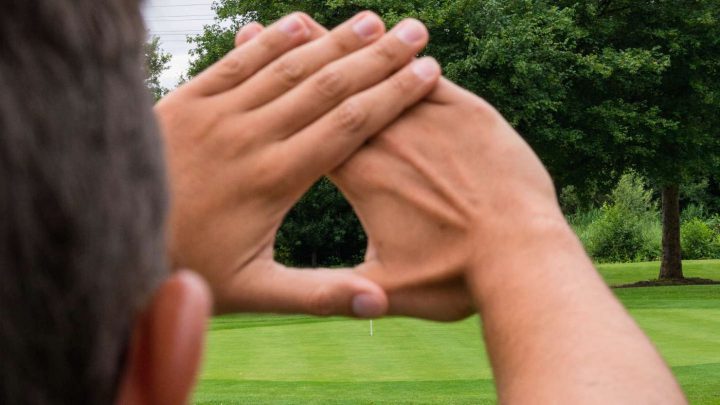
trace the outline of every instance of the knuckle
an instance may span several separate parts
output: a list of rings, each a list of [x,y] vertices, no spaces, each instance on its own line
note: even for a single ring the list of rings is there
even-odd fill
[[[414,82],[409,75],[402,74],[398,74],[393,76],[388,79],[388,84],[391,86],[392,90],[401,95],[411,94],[414,86]]]
[[[267,53],[274,53],[275,48],[277,48],[278,44],[276,39],[276,35],[271,35],[274,33],[270,30],[264,35],[260,35],[255,39],[255,43],[260,49],[260,54]]]
[[[272,194],[275,192],[286,190],[290,186],[289,181],[289,164],[286,159],[278,158],[277,154],[265,154],[264,158],[260,160],[256,167],[256,175],[255,180],[258,185],[260,190],[268,194]]]
[[[279,168],[267,165],[266,165],[258,170],[258,180],[263,190],[273,190],[279,188],[279,184],[282,180],[281,170]]]
[[[393,62],[397,57],[398,53],[396,49],[392,45],[389,41],[379,41],[372,46],[371,49],[372,54],[377,58],[381,59],[382,62]]]
[[[334,300],[334,296],[331,290],[326,286],[319,287],[308,296],[307,301],[307,305],[310,312],[315,315],[322,316],[327,316],[333,314],[335,309]]]
[[[257,190],[258,194],[263,201],[284,201],[295,187],[288,174],[287,174],[280,169],[275,167],[266,167],[265,169],[257,173]]]
[[[298,61],[286,57],[277,62],[274,68],[277,77],[279,77],[287,86],[293,86],[300,82],[304,78],[305,72],[305,67]]]
[[[367,120],[368,114],[365,108],[356,100],[348,100],[339,107],[336,116],[335,114],[337,127],[344,131],[356,132],[362,128]]]
[[[228,54],[223,60],[222,58],[221,67],[222,67],[221,71],[223,75],[229,76],[233,76],[242,75],[246,69],[246,65],[243,60],[239,52],[233,51]]]
[[[328,39],[338,55],[345,55],[353,52],[356,48],[351,41],[349,41],[347,37],[342,36],[333,32],[329,37]]]
[[[347,80],[342,73],[335,69],[328,69],[320,73],[315,83],[318,91],[322,94],[328,97],[336,97],[344,93],[348,86]]]

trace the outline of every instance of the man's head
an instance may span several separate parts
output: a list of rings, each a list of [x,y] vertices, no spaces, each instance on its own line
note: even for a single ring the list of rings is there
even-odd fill
[[[0,359],[0,404],[112,403],[120,392],[120,402],[162,402],[151,390],[163,389],[177,400],[193,381],[208,302],[202,283],[185,273],[166,281],[164,226],[167,202],[162,151],[142,73],[142,45],[145,34],[137,0],[6,0],[0,7]]]

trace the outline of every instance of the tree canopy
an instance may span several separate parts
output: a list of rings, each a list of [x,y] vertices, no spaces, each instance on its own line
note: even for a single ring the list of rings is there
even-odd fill
[[[349,204],[337,188],[328,179],[323,178],[309,190],[289,213],[277,235],[276,246],[276,259],[287,264],[306,267],[352,265],[363,261],[367,239],[360,223]]]
[[[161,85],[160,78],[163,72],[169,68],[169,64],[172,56],[161,48],[160,43],[160,38],[156,36],[152,36],[146,44],[144,49],[146,65],[146,78],[145,83],[152,95],[155,101],[157,101],[170,91]]]
[[[412,1],[386,0],[322,0],[298,1],[220,0],[213,5],[218,18],[234,21],[230,29],[223,29],[219,23],[207,26],[202,34],[192,38],[194,59],[189,74],[196,74],[225,54],[232,47],[234,31],[241,25],[253,20],[267,24],[292,11],[305,11],[325,26],[332,27],[364,9],[374,10],[391,26],[406,16],[418,18],[428,26],[432,41],[425,52],[439,60],[449,78],[494,104],[530,143],[548,167],[560,189],[571,184],[580,194],[609,189],[625,171],[632,170],[645,176],[657,190],[698,181],[720,171],[720,9],[717,0],[696,0],[680,2],[667,0],[572,0],[558,1],[536,0],[459,0]]]

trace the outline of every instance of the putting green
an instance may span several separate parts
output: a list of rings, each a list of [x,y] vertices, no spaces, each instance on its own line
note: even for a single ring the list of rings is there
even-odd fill
[[[369,322],[339,318],[318,318],[303,316],[236,315],[215,318],[211,324],[203,372],[194,399],[195,404],[463,404],[495,403],[495,393],[491,373],[480,335],[477,316],[452,325],[399,318],[375,320],[375,336],[369,337]],[[650,336],[672,368],[693,404],[720,404],[720,285],[708,286],[653,287],[616,290],[618,296],[641,326]],[[603,275],[610,284],[620,284],[652,278],[658,267],[656,263],[599,266]],[[720,279],[720,261],[686,262],[686,276]]]

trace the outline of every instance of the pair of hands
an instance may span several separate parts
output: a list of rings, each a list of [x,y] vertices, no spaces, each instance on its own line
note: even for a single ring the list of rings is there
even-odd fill
[[[413,58],[428,42],[427,30],[416,20],[403,21],[387,34],[380,18],[366,11],[329,32],[303,14],[293,14],[265,29],[257,24],[248,25],[237,35],[236,46],[225,58],[158,103],[156,110],[167,147],[172,197],[169,236],[170,255],[174,268],[191,268],[204,276],[214,292],[216,312],[295,312],[373,317],[386,314],[407,315],[439,320],[457,320],[474,312],[474,301],[464,279],[474,271],[494,271],[493,257],[505,254],[522,242],[511,230],[539,221],[562,222],[551,180],[533,152],[497,112],[484,101],[441,78],[438,64],[430,58]],[[329,175],[352,203],[369,237],[367,260],[355,269],[310,271],[285,268],[273,260],[274,237],[284,217],[304,192],[323,175]]]

